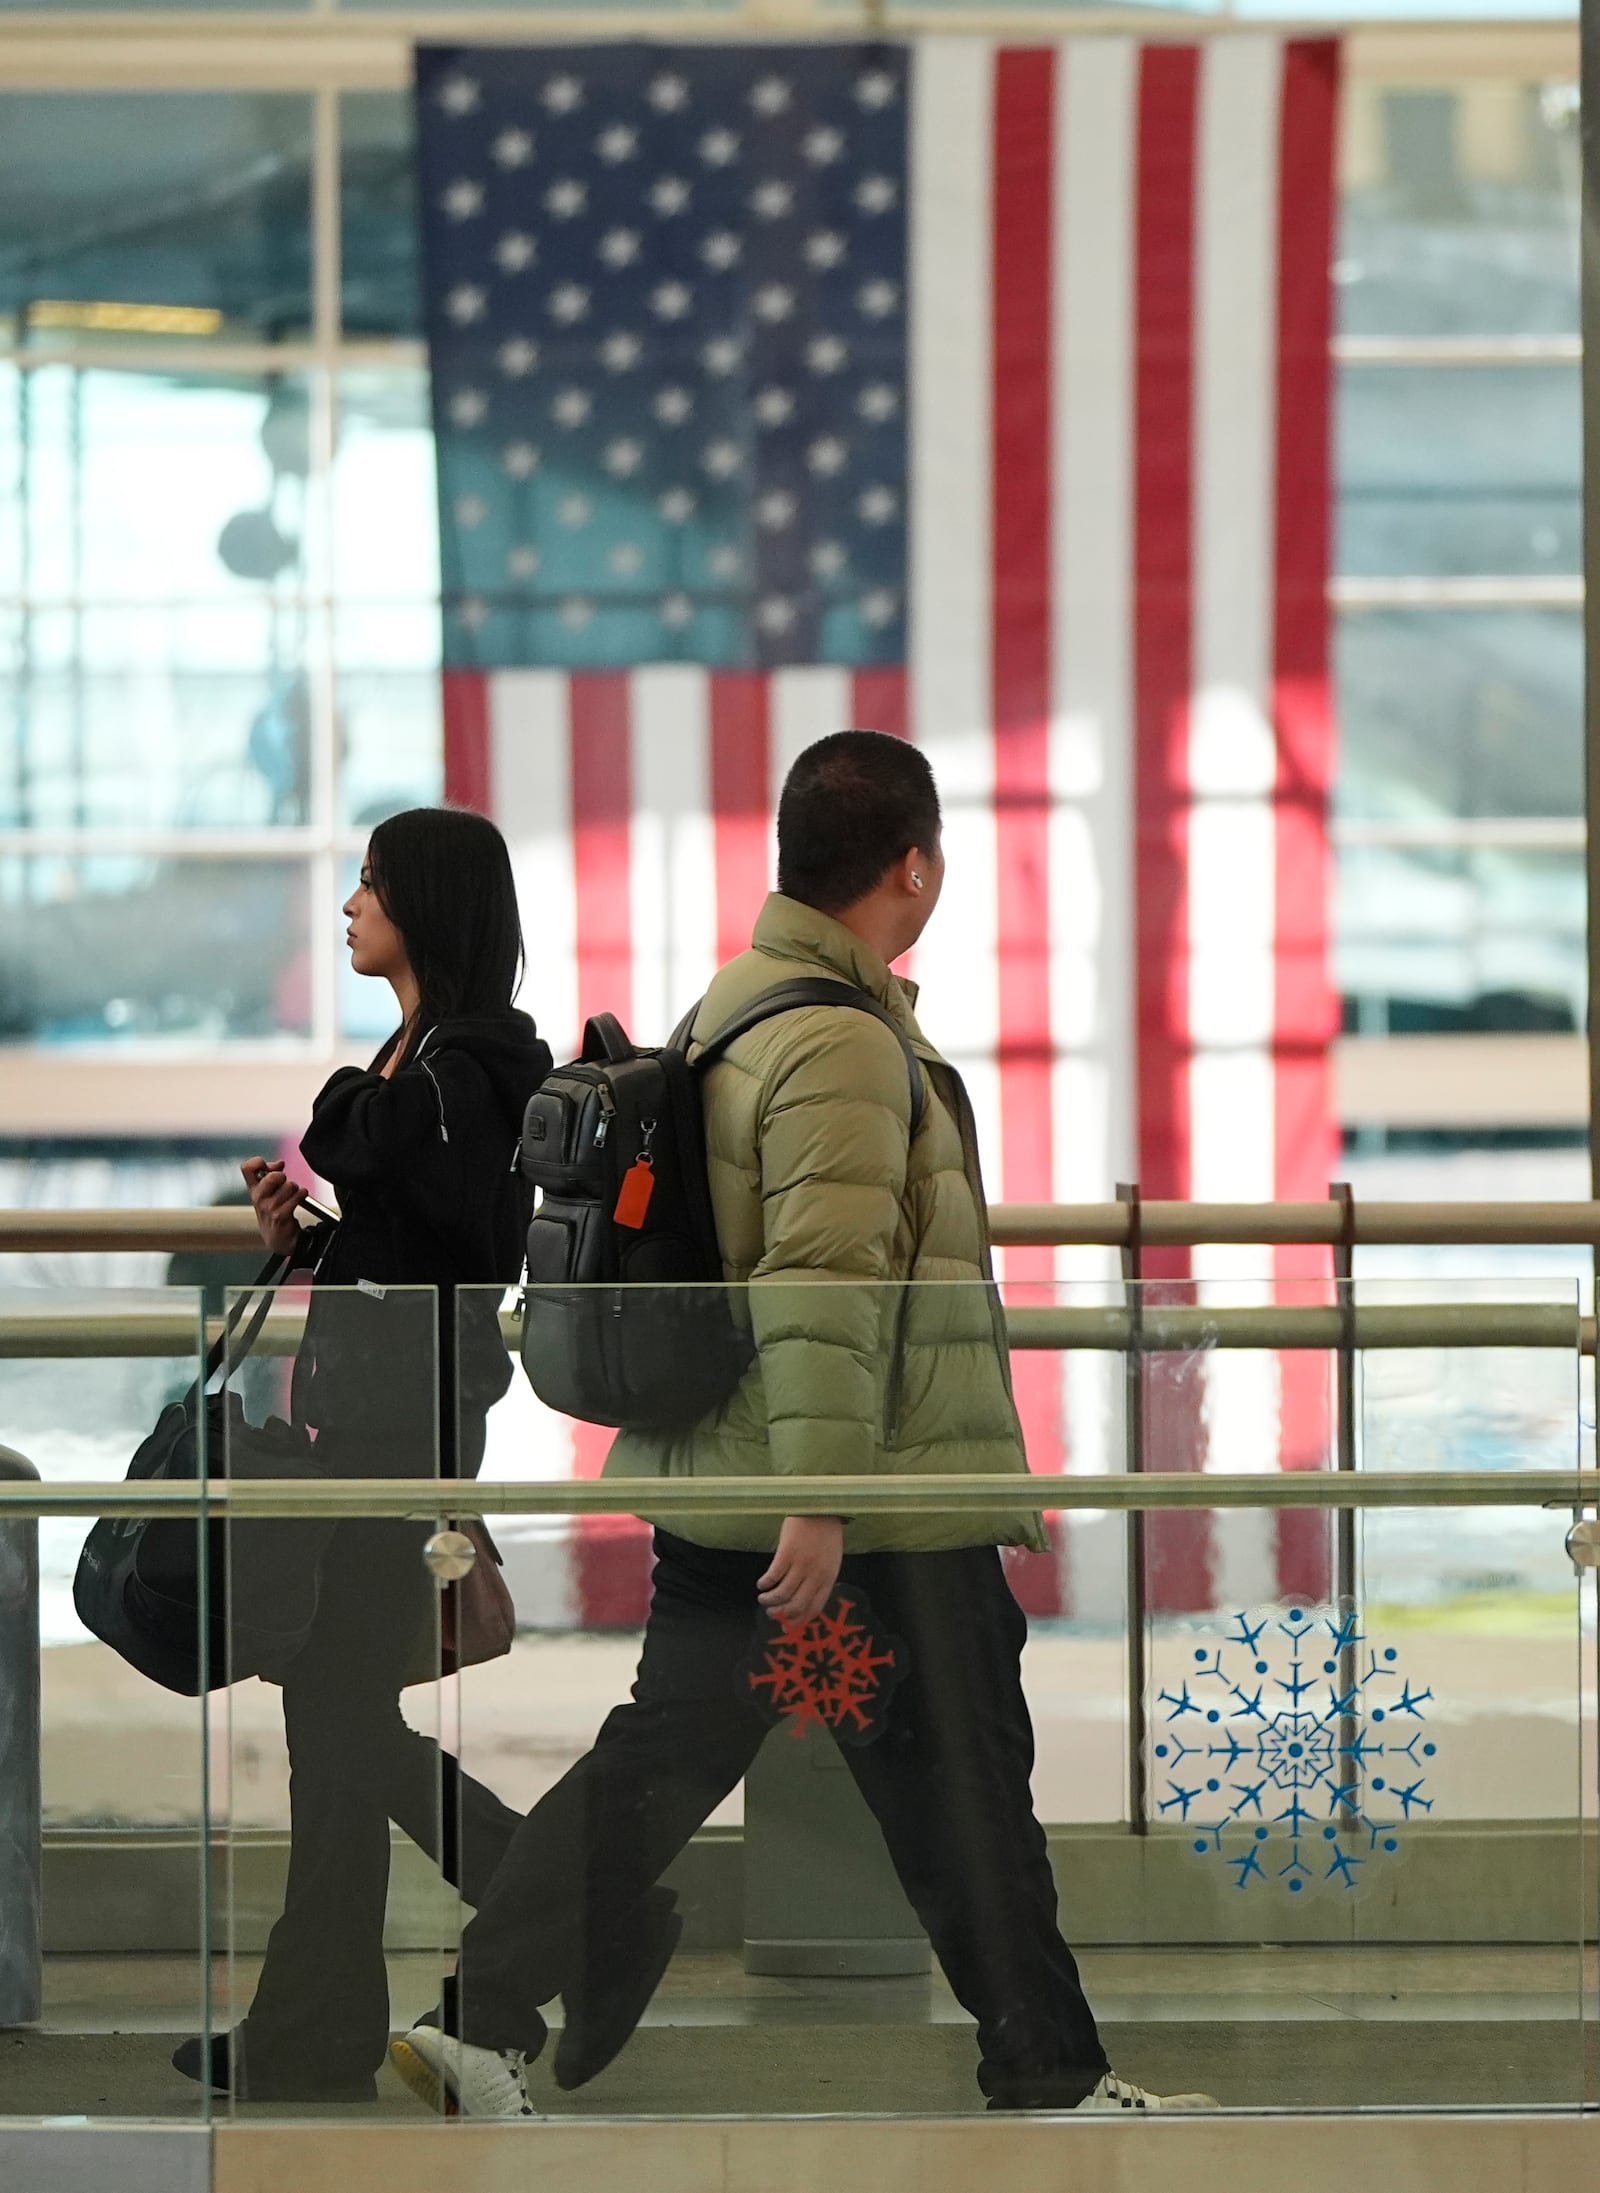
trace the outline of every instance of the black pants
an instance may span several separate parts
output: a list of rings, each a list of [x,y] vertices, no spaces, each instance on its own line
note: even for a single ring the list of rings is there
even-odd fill
[[[469,1904],[482,1896],[522,1820],[435,1743],[405,1724],[398,1699],[435,1591],[420,1558],[428,1527],[408,1522],[354,1519],[340,1522],[323,1559],[318,1613],[310,1638],[284,1680],[283,1702],[291,1771],[291,1849],[285,1908],[270,1937],[265,1964],[245,2028],[247,2059],[257,2076],[306,2072],[328,2079],[364,2076],[382,2064],[391,2030],[383,1941],[392,1821],[434,1859]]]
[[[878,1738],[843,1754],[883,1833],[892,1861],[958,1998],[978,2022],[981,2089],[998,2100],[1047,2097],[1067,2106],[1092,2088],[1108,2066],[1073,1958],[1060,1934],[1045,1836],[1031,1808],[1032,1730],[1019,1676],[1026,1626],[993,1547],[932,1554],[858,1556],[845,1561],[844,1579],[864,1590],[881,1623],[907,1646],[907,1667]],[[648,1889],[750,1767],[771,1725],[735,1686],[758,1616],[755,1585],[768,1556],[706,1549],[658,1531],[653,1599],[631,1702],[609,1715],[594,1746],[523,1821],[463,1940],[454,2010],[464,2037],[485,2047],[532,2048],[544,2030],[538,2006],[624,1953],[630,1926]]]

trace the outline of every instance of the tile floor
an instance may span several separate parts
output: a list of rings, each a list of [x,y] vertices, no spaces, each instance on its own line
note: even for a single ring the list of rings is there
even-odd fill
[[[1078,1954],[1086,1988],[1103,2016],[1113,2022],[1416,2021],[1595,2023],[1600,2017],[1596,1951],[1562,1947],[1450,1946],[1338,1948],[1261,1945],[1247,1948],[1089,1949]],[[969,2022],[938,1972],[926,1979],[830,1980],[751,1976],[732,1956],[680,1956],[671,1967],[645,2019],[652,2026],[924,2025]],[[192,1958],[75,1956],[47,1961],[42,2031],[60,2035],[184,2031],[198,2019],[197,1972]],[[443,1960],[408,1952],[389,1958],[396,2019],[428,2007]],[[231,2000],[247,2002],[260,1959],[216,1960],[217,2016]]]
[[[1115,2064],[1144,2083],[1168,2091],[1202,2087],[1232,2108],[1298,2111],[1442,2108],[1569,2110],[1600,2093],[1595,1966],[1573,1950],[1486,1948],[1326,1949],[1258,1948],[1087,1951],[1081,1962]],[[982,2108],[971,2027],[941,1978],[843,1981],[752,1977],[726,1956],[678,1958],[632,2045],[605,2075],[575,2096],[559,2093],[544,2062],[533,2071],[534,2100],[543,2112],[578,2117],[885,2114],[966,2115]],[[113,2115],[194,2120],[202,2098],[167,2065],[174,2038],[198,2026],[196,1967],[184,1959],[53,1958],[48,1968],[46,2014],[38,2031],[0,2036],[0,2116]],[[390,1961],[394,2018],[406,2022],[433,2002],[443,1959],[411,1953]],[[218,2023],[249,1999],[255,1959],[212,1973]],[[376,2112],[381,2119],[422,2113],[386,2072]]]

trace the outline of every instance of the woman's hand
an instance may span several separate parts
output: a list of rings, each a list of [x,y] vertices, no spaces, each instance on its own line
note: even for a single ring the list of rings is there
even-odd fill
[[[302,1233],[295,1215],[309,1190],[287,1178],[283,1161],[257,1156],[244,1161],[240,1170],[251,1199],[262,1241],[272,1254],[286,1255],[296,1247]]]
[[[783,1523],[773,1561],[757,1585],[759,1604],[776,1619],[797,1625],[809,1622],[823,1611],[837,1581],[844,1552],[844,1522],[833,1516],[790,1516]]]

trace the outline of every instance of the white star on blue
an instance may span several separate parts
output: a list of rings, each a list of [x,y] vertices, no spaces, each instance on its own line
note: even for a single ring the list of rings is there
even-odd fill
[[[471,666],[621,667],[659,659],[736,666],[899,664],[905,657],[907,445],[907,57],[902,47],[860,43],[748,47],[603,45],[474,53],[425,47],[419,54],[417,111],[445,583],[447,660]]]

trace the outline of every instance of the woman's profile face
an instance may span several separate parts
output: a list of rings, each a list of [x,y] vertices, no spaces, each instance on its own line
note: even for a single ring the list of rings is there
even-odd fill
[[[370,847],[361,867],[359,883],[342,908],[348,922],[347,938],[353,970],[359,975],[391,980],[409,968],[402,936],[384,909],[374,886]]]

